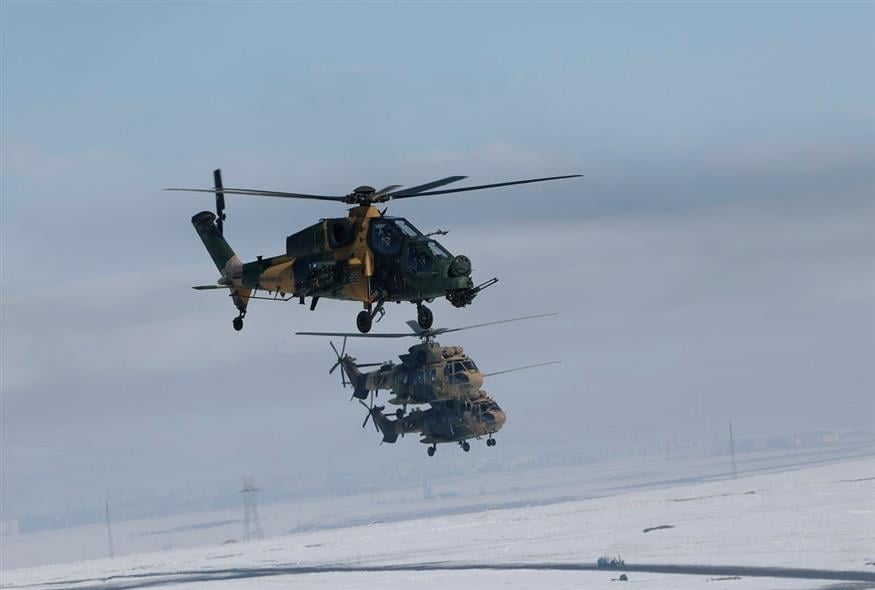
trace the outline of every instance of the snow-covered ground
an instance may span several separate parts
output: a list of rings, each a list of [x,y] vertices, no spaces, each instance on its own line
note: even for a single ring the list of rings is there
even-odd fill
[[[338,587],[351,588],[409,586],[422,590],[447,587],[608,588],[620,572],[561,570],[591,564],[602,554],[621,554],[629,566],[656,566],[654,571],[629,570],[630,583],[642,588],[840,588],[875,587],[875,492],[875,458],[863,458],[788,471],[548,504],[300,532],[254,542],[175,550],[1,572],[3,588],[134,588],[158,586],[177,589],[283,587]],[[672,565],[728,566],[749,566],[859,572],[860,587],[852,578],[814,579],[721,575],[719,566],[713,573],[663,573],[657,567]]]

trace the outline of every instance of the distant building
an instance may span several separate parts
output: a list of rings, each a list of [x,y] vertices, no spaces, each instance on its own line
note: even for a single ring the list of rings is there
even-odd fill
[[[835,444],[841,442],[841,437],[839,433],[823,429],[818,429],[796,435],[795,442],[796,446],[819,446]]]

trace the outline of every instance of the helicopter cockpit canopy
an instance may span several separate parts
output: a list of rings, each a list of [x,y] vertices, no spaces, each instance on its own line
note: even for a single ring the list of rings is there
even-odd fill
[[[459,384],[466,384],[470,382],[468,373],[479,371],[473,361],[469,359],[462,361],[449,362],[445,365],[444,372],[447,379],[448,383]]]
[[[498,412],[502,411],[501,409],[495,401],[491,399],[487,399],[479,402],[475,402],[475,408],[481,413],[489,413],[498,411]]]
[[[376,253],[388,256],[393,256],[399,254],[403,243],[403,236],[397,226],[391,221],[387,219],[373,219],[370,224],[368,240],[371,248]]]
[[[370,247],[378,254],[388,256],[396,256],[400,254],[405,240],[409,243],[407,259],[408,265],[413,269],[430,266],[429,261],[435,259],[451,259],[450,253],[438,243],[428,238],[404,218],[383,217],[370,220],[370,224],[368,240]]]

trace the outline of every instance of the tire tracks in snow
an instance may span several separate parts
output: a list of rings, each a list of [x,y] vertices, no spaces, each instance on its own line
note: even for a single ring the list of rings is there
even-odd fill
[[[806,568],[772,567],[731,565],[647,564],[629,564],[622,568],[601,568],[594,564],[565,562],[426,562],[394,565],[363,565],[346,564],[298,565],[169,571],[131,574],[60,581],[20,586],[14,588],[66,588],[78,590],[129,590],[158,587],[186,583],[248,579],[272,576],[344,573],[374,573],[452,571],[596,571],[608,573],[648,573],[721,577],[758,577],[819,580],[856,583],[851,585],[843,584],[829,588],[875,588],[875,572],[851,570],[830,570]]]

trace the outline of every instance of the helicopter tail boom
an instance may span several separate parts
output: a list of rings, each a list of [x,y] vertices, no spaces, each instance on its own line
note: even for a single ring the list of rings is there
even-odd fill
[[[391,420],[384,415],[382,411],[382,407],[378,406],[371,411],[373,419],[379,430],[383,434],[382,442],[391,444],[396,442],[398,437],[398,433],[396,430],[396,421]]]
[[[362,401],[358,401],[369,412],[361,426],[364,428],[371,419],[377,431],[383,435],[382,442],[391,444],[397,441],[399,432],[396,428],[398,421],[391,420],[383,414],[384,406],[369,406]]]
[[[365,385],[365,380],[364,375],[358,367],[352,357],[347,356],[341,359],[342,369],[354,389],[353,395],[359,399],[366,399],[368,394],[368,390]]]
[[[251,289],[243,285],[243,264],[223,236],[217,223],[217,216],[209,211],[203,211],[192,217],[192,223],[204,245],[222,276],[219,281],[219,287],[229,288],[233,301],[239,312],[238,316],[234,321],[234,326],[237,330],[242,329],[242,323],[251,293]],[[205,286],[200,286],[195,289],[204,289]]]
[[[223,277],[231,278],[235,271],[242,272],[242,264],[228,243],[218,229],[215,214],[208,211],[203,211],[192,217],[192,223],[203,243],[218,269],[222,272]]]

